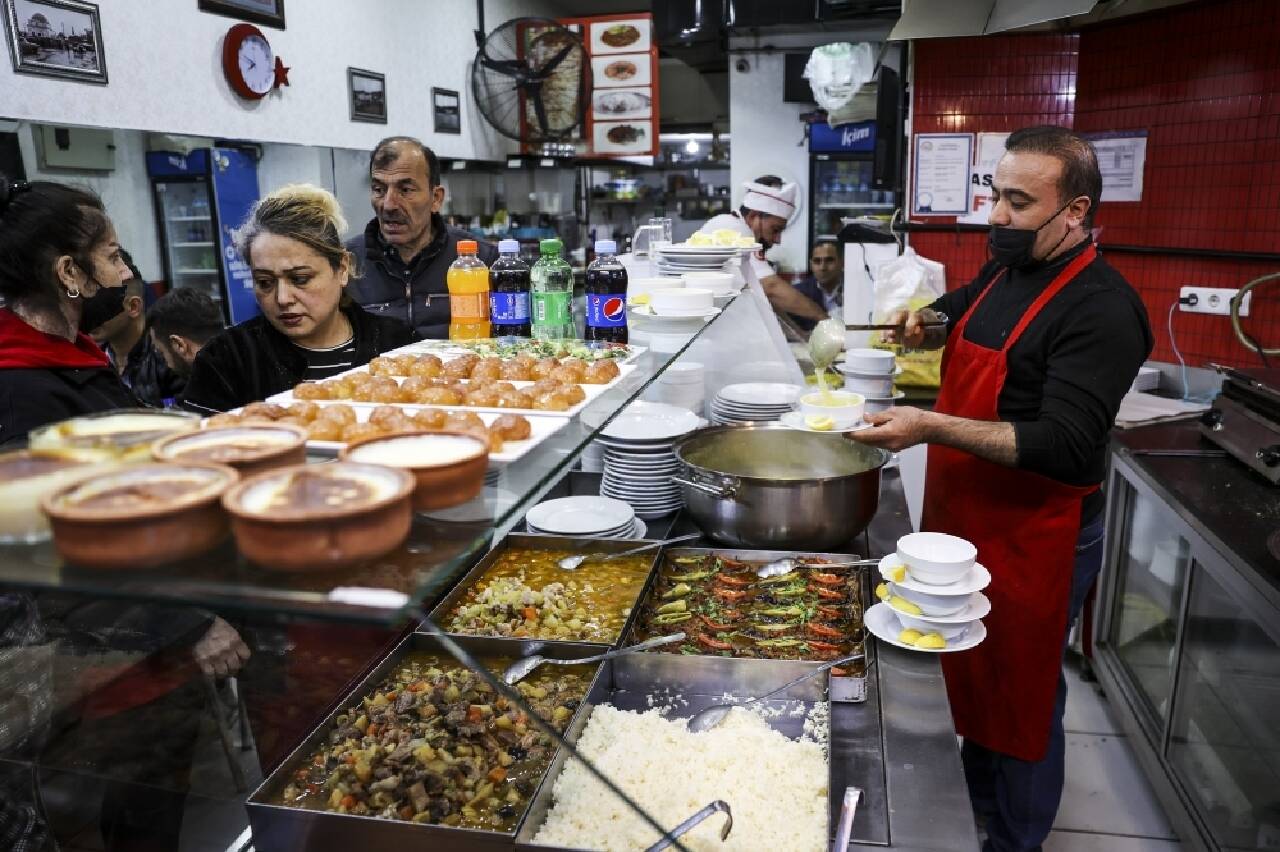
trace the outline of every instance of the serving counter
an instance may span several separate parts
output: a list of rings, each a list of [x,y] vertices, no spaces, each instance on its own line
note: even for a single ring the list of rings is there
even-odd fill
[[[35,838],[54,837],[65,846],[98,844],[100,836],[157,848],[252,850],[244,800],[304,742],[314,742],[320,725],[373,676],[420,621],[544,496],[596,492],[599,478],[570,471],[597,431],[685,352],[672,354],[643,356],[624,381],[611,387],[532,452],[502,468],[481,499],[433,517],[417,516],[407,543],[386,556],[340,574],[284,574],[262,570],[246,562],[231,546],[155,571],[101,571],[64,565],[49,544],[0,546],[0,827],[0,834],[27,819]],[[853,782],[864,789],[849,848],[924,850],[977,849],[976,837],[937,656],[884,646],[873,655],[864,703],[832,703],[832,788]],[[851,549],[863,556],[884,554],[910,526],[897,471],[885,471],[878,513]],[[193,664],[193,648],[224,629],[239,635],[250,656],[232,678],[203,677]],[[695,530],[687,518],[677,515],[651,521],[649,539]],[[702,330],[702,340],[742,308],[735,302]],[[728,364],[708,369],[732,375]]]

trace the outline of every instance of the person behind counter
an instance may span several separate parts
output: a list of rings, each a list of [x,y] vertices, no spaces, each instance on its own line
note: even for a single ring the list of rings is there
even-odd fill
[[[147,311],[147,327],[154,346],[170,369],[184,378],[189,375],[196,356],[207,342],[224,330],[222,310],[206,293],[190,288],[180,288],[171,291],[158,299]]]
[[[124,261],[113,225],[100,199],[91,192],[52,182],[11,183],[0,175],[0,297],[6,306],[0,309],[0,445],[24,442],[30,429],[77,415],[141,405],[135,395],[124,385],[101,349],[80,328],[84,302],[105,288],[120,290],[131,274]]]
[[[793,286],[796,292],[805,298],[822,315],[817,318],[790,313],[790,320],[805,332],[812,331],[817,322],[828,317],[831,312],[842,307],[843,297],[843,263],[840,244],[836,240],[824,239],[816,242],[811,250],[809,263],[810,275]]]
[[[305,183],[281,187],[258,202],[236,235],[236,249],[252,271],[255,297],[262,314],[230,328],[209,341],[196,356],[179,406],[200,412],[226,411],[289,389],[303,381],[320,380],[365,363],[381,353],[415,340],[412,330],[397,318],[371,315],[353,303],[344,292],[354,261],[340,239],[346,225],[334,195],[325,190]]]
[[[1085,139],[1059,127],[1032,127],[1011,133],[994,175],[989,248],[993,256],[968,286],[944,295],[922,312],[900,312],[888,321],[906,326],[888,337],[914,349],[946,346],[939,398],[933,412],[905,406],[867,417],[874,427],[850,434],[851,439],[896,451],[929,442],[922,528],[957,535],[972,541],[994,580],[985,591],[992,603],[987,639],[974,649],[942,658],[956,730],[964,739],[962,757],[975,813],[986,819],[986,850],[1039,850],[1054,821],[1063,790],[1065,681],[1062,668],[1066,637],[1101,566],[1104,502],[1099,487],[1105,472],[1108,434],[1122,399],[1154,343],[1146,312],[1134,289],[1101,256],[1089,233],[1103,185],[1095,152]],[[947,326],[926,331],[921,323],[945,312]]]
[[[354,300],[372,313],[404,320],[423,338],[447,338],[450,315],[446,271],[458,256],[457,245],[459,239],[475,239],[465,231],[446,225],[439,211],[445,199],[445,188],[441,185],[439,160],[433,151],[415,138],[399,136],[380,141],[370,156],[371,201],[375,215],[361,234],[348,241],[347,248],[361,263],[361,269],[353,276],[349,290]],[[494,245],[478,240],[478,257],[488,266],[499,256]]]

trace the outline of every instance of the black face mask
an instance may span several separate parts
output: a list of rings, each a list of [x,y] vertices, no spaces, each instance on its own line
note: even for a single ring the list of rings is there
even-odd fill
[[[992,256],[999,264],[1012,268],[1024,268],[1041,262],[1032,255],[1038,233],[1064,211],[1071,204],[1070,200],[1036,229],[1023,229],[1001,226],[992,226],[990,230],[988,244]],[[1047,259],[1067,237],[1065,232],[1061,240],[1045,255]]]
[[[79,327],[82,332],[90,333],[123,312],[126,295],[126,286],[101,287],[95,295],[90,298],[84,299]]]

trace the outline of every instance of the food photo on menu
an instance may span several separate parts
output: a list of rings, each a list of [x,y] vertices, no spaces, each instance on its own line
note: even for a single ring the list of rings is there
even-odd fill
[[[644,86],[648,86],[652,80],[651,66],[652,57],[647,53],[620,55],[595,55],[591,60],[593,86],[595,89]]]
[[[647,51],[651,44],[651,21],[647,17],[622,20],[593,22],[590,26],[590,50],[593,55],[604,53],[615,53],[631,51]]]

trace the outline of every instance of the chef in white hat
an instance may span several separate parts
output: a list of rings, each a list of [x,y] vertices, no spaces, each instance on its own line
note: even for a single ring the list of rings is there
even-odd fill
[[[699,228],[700,233],[711,234],[720,229],[731,230],[743,236],[753,237],[762,248],[750,257],[750,262],[774,310],[814,320],[827,319],[826,313],[788,282],[777,275],[772,266],[763,256],[774,246],[781,243],[783,231],[797,208],[797,183],[788,183],[773,175],[765,175],[743,184],[745,192],[739,211],[716,215]]]

